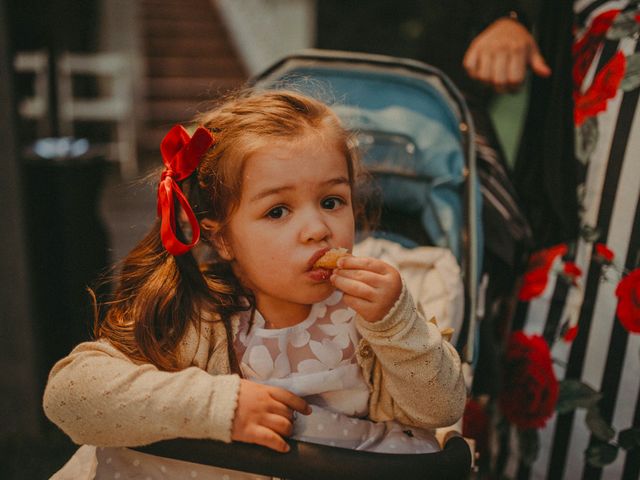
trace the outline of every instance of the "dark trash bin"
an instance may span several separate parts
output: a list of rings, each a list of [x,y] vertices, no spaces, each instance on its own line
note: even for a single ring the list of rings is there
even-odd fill
[[[99,212],[100,195],[107,166],[104,157],[93,153],[87,141],[65,138],[39,140],[25,157],[23,163],[24,199],[28,239],[27,243],[34,304],[35,332],[39,355],[40,386],[44,388],[48,372],[55,362],[66,355],[77,344],[90,338],[93,321],[93,309],[87,289],[108,266],[108,234]]]

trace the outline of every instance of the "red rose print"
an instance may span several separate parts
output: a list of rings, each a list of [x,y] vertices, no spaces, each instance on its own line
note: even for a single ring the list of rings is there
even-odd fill
[[[568,328],[567,328],[562,337],[565,342],[569,343],[573,341],[576,337],[578,333],[578,326],[577,324],[573,326]]]
[[[577,91],[574,94],[574,119],[577,126],[581,125],[586,119],[599,113],[606,109],[607,101],[615,96],[621,81],[622,81],[626,67],[626,58],[622,52],[618,51],[613,57],[596,75],[591,85],[583,95]]]
[[[513,333],[510,339],[505,358],[504,370],[503,387],[499,397],[499,405],[507,420],[521,429],[542,428],[554,412],[559,392],[559,385],[553,370],[549,349],[545,340],[539,335],[526,336],[521,330]]]
[[[594,247],[595,249],[595,259],[603,263],[609,264],[613,261],[614,257],[614,252],[608,248],[605,244],[601,243],[596,243]]]
[[[580,40],[575,43],[572,49],[574,62],[573,69],[573,76],[574,88],[578,91],[581,87],[586,74],[594,59],[602,39],[612,24],[615,18],[620,12],[620,10],[611,10],[598,15],[593,21],[590,27],[585,33]]]
[[[542,294],[544,291],[548,282],[549,272],[555,258],[566,254],[568,250],[567,244],[560,244],[549,248],[538,251],[531,255],[528,264],[527,270],[523,277],[523,283],[518,296],[520,301],[528,301]]]
[[[462,432],[465,437],[474,439],[476,443],[476,448],[481,457],[488,452],[489,444],[489,437],[490,425],[489,416],[481,404],[476,399],[470,398],[466,405],[462,425]]]
[[[573,262],[565,262],[563,268],[562,275],[567,279],[574,285],[576,285],[576,279],[582,275],[582,270]]]
[[[633,333],[640,333],[640,268],[637,268],[622,278],[617,287],[615,293],[618,298],[618,303],[616,313],[619,321],[626,330]]]

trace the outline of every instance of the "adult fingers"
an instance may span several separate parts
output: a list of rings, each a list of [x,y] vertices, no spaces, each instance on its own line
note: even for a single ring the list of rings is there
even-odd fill
[[[545,60],[539,52],[537,47],[534,46],[534,49],[531,54],[530,59],[530,65],[533,72],[538,75],[542,77],[548,77],[552,73],[551,69],[547,64]]]
[[[493,54],[488,52],[484,52],[480,55],[479,55],[476,73],[476,79],[481,81],[485,83],[491,83],[492,68],[493,62]]]
[[[525,56],[516,51],[516,54],[511,55],[507,70],[507,87],[512,90],[519,87],[525,79],[525,73],[526,67]]]
[[[490,83],[492,84],[496,91],[501,93],[506,91],[509,63],[511,56],[506,51],[501,51],[493,57],[493,61],[491,67]]]
[[[471,44],[465,53],[463,60],[463,66],[467,73],[471,78],[477,78],[478,60],[478,51],[477,44],[474,40]]]

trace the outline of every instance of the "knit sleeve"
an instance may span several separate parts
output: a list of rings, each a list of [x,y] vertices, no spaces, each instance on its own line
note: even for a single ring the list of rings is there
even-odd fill
[[[137,446],[175,437],[213,439],[231,442],[231,426],[236,406],[240,380],[236,375],[211,375],[196,366],[176,372],[164,372],[149,364],[136,364],[106,341],[82,343],[53,367],[45,390],[43,404],[46,416],[77,443],[101,446]]]
[[[410,294],[405,286],[399,299],[384,319],[371,324],[358,316],[357,327],[363,337],[358,348],[358,359],[371,389],[369,417],[376,421],[396,420],[401,423],[429,429],[451,425],[462,416],[466,398],[466,392],[460,359],[454,347],[444,339],[434,320],[427,322],[418,312]]]

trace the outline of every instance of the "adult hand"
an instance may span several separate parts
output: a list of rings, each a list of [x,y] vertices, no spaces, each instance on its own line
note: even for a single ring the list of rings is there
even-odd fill
[[[531,68],[536,75],[546,77],[551,74],[551,70],[540,53],[537,44],[527,29],[516,20],[505,17],[495,21],[475,38],[471,43],[463,59],[463,65],[470,77],[490,85],[499,93],[510,91],[518,88],[524,81],[527,68]]]
[[[343,302],[357,312],[368,322],[375,322],[384,318],[400,296],[402,288],[402,282],[399,272],[394,268],[382,260],[366,257],[347,256],[338,260],[338,268],[334,270],[330,280],[334,286],[343,292]]]
[[[283,453],[288,452],[290,448],[283,438],[292,434],[294,410],[306,415],[311,413],[311,409],[305,400],[282,388],[259,384],[245,379],[241,379],[238,397],[238,404],[232,426],[231,436],[232,440],[258,444]]]

